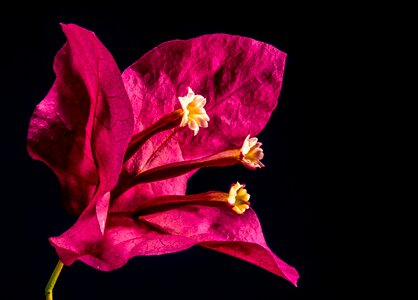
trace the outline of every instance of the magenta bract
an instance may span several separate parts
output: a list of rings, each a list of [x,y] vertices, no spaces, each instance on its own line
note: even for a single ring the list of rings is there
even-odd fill
[[[100,198],[115,186],[122,168],[123,158],[127,145],[131,138],[134,123],[132,108],[117,66],[111,55],[93,33],[74,25],[62,25],[68,41],[55,57],[54,68],[56,79],[53,86],[46,97],[36,108],[31,119],[28,136],[28,151],[33,158],[43,161],[55,172],[61,184],[64,203],[68,211],[74,214],[79,215],[93,199]]]

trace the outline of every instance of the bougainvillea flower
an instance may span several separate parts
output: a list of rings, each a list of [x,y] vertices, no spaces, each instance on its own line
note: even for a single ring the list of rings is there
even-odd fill
[[[224,34],[210,34],[187,40],[176,40],[164,43],[146,54],[121,74],[112,56],[93,33],[75,25],[61,25],[68,41],[55,57],[54,68],[56,79],[45,99],[36,107],[30,123],[28,138],[28,150],[32,157],[45,163],[56,173],[62,188],[63,201],[67,210],[78,218],[75,224],[59,237],[49,238],[62,262],[68,266],[78,259],[97,269],[108,271],[122,267],[133,256],[158,255],[180,251],[196,245],[209,248],[245,260],[282,277],[295,284],[299,276],[296,270],[278,258],[267,246],[257,216],[250,207],[250,197],[245,186],[238,182],[232,185],[229,191],[211,191],[193,195],[186,195],[187,180],[200,168],[229,166],[239,164],[252,170],[263,167],[262,145],[255,137],[264,127],[276,106],[281,87],[286,54],[272,46],[249,38]]]

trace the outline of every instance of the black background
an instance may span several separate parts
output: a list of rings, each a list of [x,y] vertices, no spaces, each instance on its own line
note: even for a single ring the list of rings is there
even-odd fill
[[[124,70],[145,53],[162,42],[174,39],[186,39],[209,33],[221,32],[246,36],[272,44],[288,54],[283,87],[278,106],[266,128],[259,136],[264,145],[266,168],[252,172],[239,166],[230,168],[201,170],[190,180],[188,193],[210,190],[224,190],[235,180],[246,182],[269,245],[278,256],[299,270],[301,277],[297,289],[283,279],[250,264],[228,256],[196,247],[184,252],[156,257],[133,258],[121,269],[108,273],[98,271],[78,262],[63,270],[54,291],[55,299],[219,299],[339,299],[340,265],[337,255],[335,222],[338,217],[337,201],[331,201],[327,194],[330,189],[324,158],[331,156],[328,116],[333,113],[328,99],[335,76],[331,68],[339,62],[335,54],[338,34],[334,34],[338,12],[334,11],[332,17],[319,5],[289,7],[279,2],[273,6],[257,1],[247,6],[243,2],[227,8],[224,3],[208,2],[197,2],[186,5],[174,4],[166,5],[157,0],[146,4],[137,2],[138,8],[121,2],[110,4],[90,5],[73,3],[69,5],[41,4],[32,8],[19,4],[13,9],[2,11],[1,26],[2,56],[2,132],[1,145],[2,168],[6,178],[3,189],[2,248],[6,250],[1,271],[8,279],[2,293],[13,293],[13,299],[43,299],[43,289],[57,261],[57,256],[46,238],[61,234],[75,222],[61,206],[59,185],[51,171],[41,163],[31,160],[25,149],[27,129],[32,111],[47,93],[55,78],[52,68],[53,58],[66,39],[58,23],[74,23],[94,32],[113,55],[120,69]]]

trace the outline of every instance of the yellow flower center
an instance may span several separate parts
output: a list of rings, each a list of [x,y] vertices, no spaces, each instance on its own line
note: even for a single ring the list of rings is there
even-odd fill
[[[204,128],[208,127],[208,122],[210,119],[205,110],[204,107],[206,103],[206,99],[200,95],[196,95],[190,87],[188,89],[188,94],[184,97],[178,97],[182,107],[183,111],[183,116],[181,121],[180,126],[183,127],[187,124],[190,129],[194,131],[194,135],[197,135],[200,126]]]
[[[242,160],[243,164],[248,168],[253,169],[264,167],[264,164],[260,161],[262,160],[264,156],[263,149],[261,148],[262,144],[262,143],[258,142],[258,140],[256,137],[250,138],[249,134],[244,141],[240,151],[241,152]]]
[[[245,210],[249,208],[250,204],[249,200],[250,196],[245,188],[245,185],[241,185],[238,181],[237,183],[231,186],[227,202],[232,208],[232,210],[238,214],[242,214]]]

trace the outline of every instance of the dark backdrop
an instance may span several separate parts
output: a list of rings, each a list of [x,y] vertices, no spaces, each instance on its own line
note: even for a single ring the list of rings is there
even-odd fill
[[[259,136],[264,144],[266,168],[251,173],[240,166],[225,169],[201,170],[190,181],[189,192],[198,192],[214,189],[222,189],[237,178],[237,171],[241,181],[250,183],[253,206],[259,217],[268,244],[279,257],[297,268],[301,275],[298,288],[260,268],[231,257],[196,247],[184,252],[156,257],[141,257],[133,259],[121,269],[108,273],[98,271],[78,262],[63,270],[55,289],[54,299],[212,299],[338,299],[337,288],[340,272],[336,255],[334,221],[336,205],[324,195],[329,185],[325,182],[323,158],[328,154],[325,120],[330,111],[326,101],[333,75],[328,67],[337,62],[333,57],[334,37],[330,32],[333,25],[323,7],[296,5],[292,7],[278,2],[274,7],[255,0],[250,6],[243,3],[227,8],[224,3],[200,2],[182,6],[178,4],[165,5],[156,0],[146,4],[137,1],[138,8],[121,3],[93,5],[72,5],[40,4],[34,8],[19,4],[13,9],[3,10],[1,21],[2,60],[1,64],[2,104],[2,168],[6,179],[2,181],[3,227],[2,249],[6,252],[1,270],[7,278],[3,293],[14,293],[13,299],[43,299],[43,290],[57,260],[57,255],[47,241],[47,237],[59,235],[75,222],[61,206],[58,182],[50,170],[40,162],[31,160],[25,149],[28,124],[33,109],[44,97],[55,80],[52,65],[54,56],[66,40],[58,22],[74,23],[93,31],[113,55],[122,71],[149,50],[161,43],[173,39],[186,39],[209,33],[221,32],[246,36],[272,44],[288,54],[283,87],[278,106],[266,128]]]

